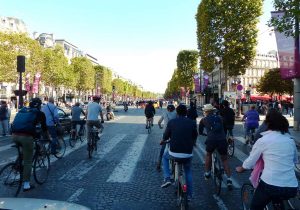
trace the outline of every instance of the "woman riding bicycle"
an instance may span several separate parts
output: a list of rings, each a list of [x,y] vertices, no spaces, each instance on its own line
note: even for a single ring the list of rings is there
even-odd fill
[[[261,156],[264,162],[264,166],[257,189],[255,191],[251,204],[251,210],[263,210],[266,205],[272,201],[276,201],[285,200],[290,198],[296,196],[298,184],[294,170],[294,166],[298,161],[296,145],[294,141],[288,133],[288,129],[289,125],[287,119],[278,112],[272,112],[272,114],[268,114],[265,121],[269,130],[262,133],[262,138],[257,140],[253,147],[249,157],[244,161],[243,165],[236,168],[236,172],[242,172],[246,169],[252,169]]]
[[[256,129],[258,128],[259,124],[259,114],[255,109],[255,105],[251,105],[251,109],[246,112],[242,119],[243,120],[245,120],[245,134],[246,144],[248,143],[249,139],[246,139],[247,136],[249,136],[251,130]]]

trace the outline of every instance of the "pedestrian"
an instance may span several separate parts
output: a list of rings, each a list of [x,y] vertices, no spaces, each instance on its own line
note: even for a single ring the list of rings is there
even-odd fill
[[[289,103],[288,110],[290,116],[291,118],[294,114],[294,105],[292,101]]]
[[[220,114],[221,118],[222,116],[223,123],[225,134],[226,136],[228,131],[229,132],[229,136],[232,137],[233,137],[233,133],[232,131],[234,127],[235,121],[235,113],[232,108],[229,107],[229,102],[226,100],[225,99],[222,103],[223,105],[223,109],[221,109]]]
[[[1,101],[0,114],[0,122],[2,130],[2,136],[6,136],[8,133],[8,118],[9,114],[8,109],[6,102],[7,101]]]

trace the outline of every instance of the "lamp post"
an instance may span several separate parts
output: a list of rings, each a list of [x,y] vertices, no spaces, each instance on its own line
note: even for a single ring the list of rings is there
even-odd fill
[[[215,60],[217,65],[219,76],[218,88],[218,92],[219,104],[221,103],[222,99],[222,78],[221,80],[222,76],[221,72],[222,64],[222,58],[218,57],[215,57]]]

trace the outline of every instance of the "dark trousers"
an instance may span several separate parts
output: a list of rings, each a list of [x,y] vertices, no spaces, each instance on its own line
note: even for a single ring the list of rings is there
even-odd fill
[[[261,180],[260,180],[259,184],[256,190],[255,191],[251,204],[251,210],[263,210],[266,205],[272,201],[278,202],[281,200],[286,200],[290,198],[295,197],[297,193],[297,187],[279,187],[267,184]]]

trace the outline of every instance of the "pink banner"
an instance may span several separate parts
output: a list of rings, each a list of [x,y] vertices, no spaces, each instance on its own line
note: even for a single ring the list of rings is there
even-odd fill
[[[41,74],[40,73],[36,73],[35,78],[34,76],[34,81],[32,91],[34,93],[38,93],[39,85]]]
[[[200,91],[200,79],[198,74],[195,74],[194,77],[194,81],[195,93],[200,93],[201,89]]]
[[[275,30],[276,39],[278,51],[278,54],[277,59],[279,60],[281,77],[284,79],[290,79],[298,77],[300,77],[300,69],[299,58],[299,54],[298,49],[300,48],[295,47],[295,39],[292,37],[286,37],[284,33],[280,33],[279,31]],[[272,17],[275,18],[280,19],[284,16],[284,12],[277,11],[275,12],[271,12]]]

